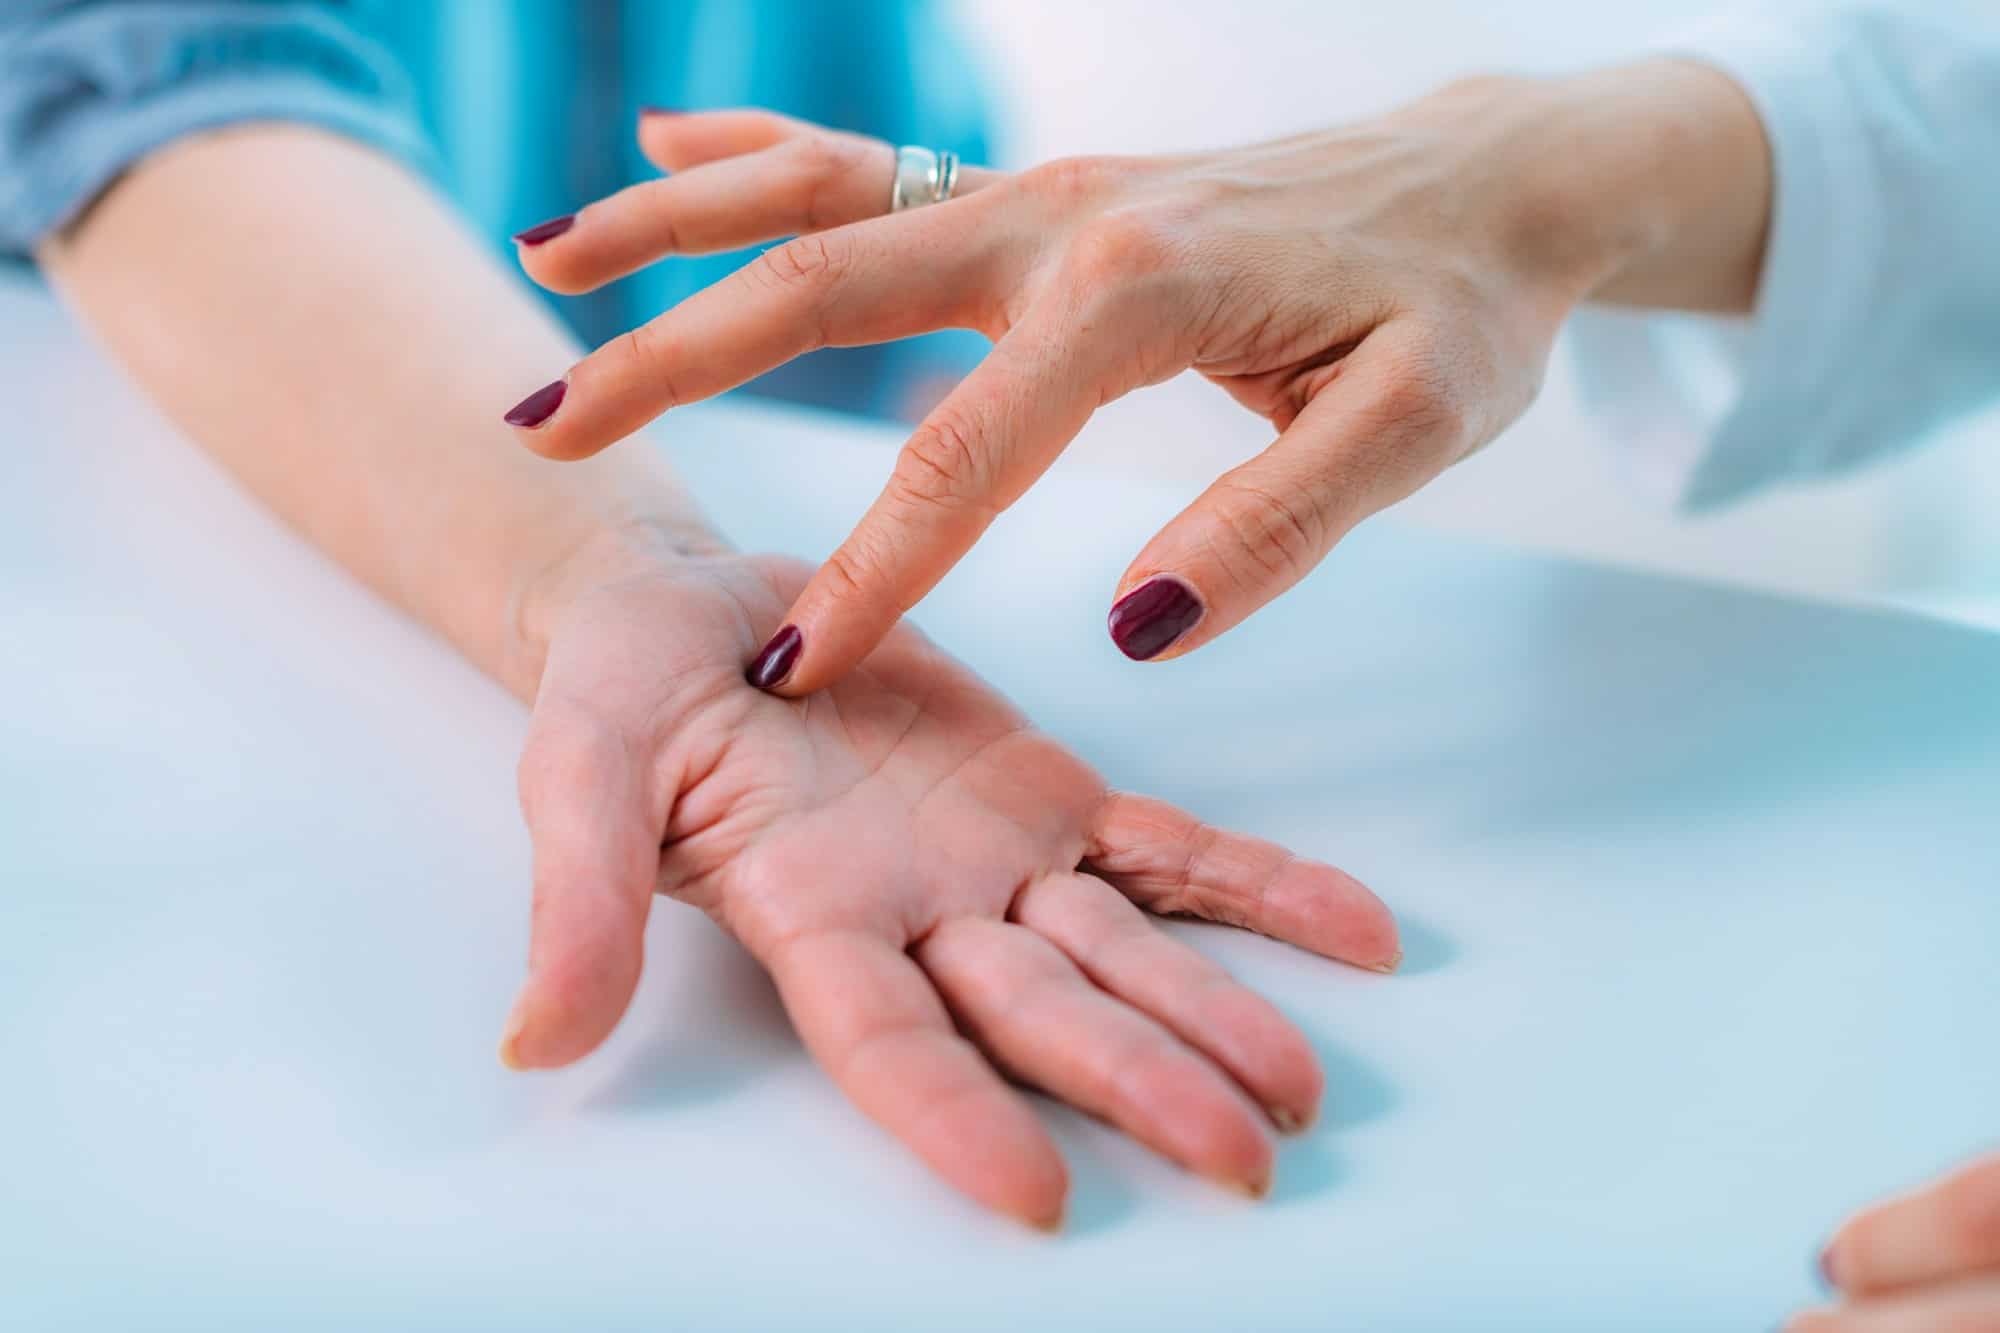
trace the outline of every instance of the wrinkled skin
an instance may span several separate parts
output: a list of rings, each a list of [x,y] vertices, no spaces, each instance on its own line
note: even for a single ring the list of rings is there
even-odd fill
[[[767,966],[808,1049],[859,1106],[973,1199],[1040,1227],[1059,1223],[1067,1178],[1051,1138],[1003,1072],[1104,1118],[1188,1168],[1256,1195],[1268,1187],[1273,1161],[1268,1129],[1308,1124],[1320,1099],[1321,1075],[1304,1037],[1265,1002],[1149,923],[1140,906],[1231,921],[1359,965],[1388,970],[1399,957],[1394,924],[1379,900],[1346,875],[1254,840],[1218,832],[1163,803],[1108,792],[1099,776],[910,627],[902,626],[835,688],[794,702],[747,686],[742,668],[811,571],[779,559],[718,557],[627,569],[568,599],[553,626],[520,778],[536,858],[531,970],[502,1045],[516,1067],[560,1066],[595,1048],[620,1017],[638,980],[644,920],[655,892],[701,907]]]
[[[968,167],[951,203],[884,216],[894,152],[888,144],[751,110],[645,118],[640,144],[670,175],[587,205],[560,237],[519,250],[528,275],[558,292],[586,291],[667,255],[725,249],[798,235],[570,368],[559,410],[520,433],[524,445],[553,458],[581,458],[626,436],[662,411],[727,389],[817,346],[880,342],[943,327],[973,327],[995,340],[991,353],[918,425],[877,501],[782,619],[803,631],[797,664],[773,689],[796,698],[838,679],[973,545],[992,518],[1034,483],[1102,404],[1186,370],[1201,372],[1281,432],[1271,449],[1228,473],[1140,552],[1113,596],[1170,573],[1203,605],[1198,623],[1156,656],[1184,653],[1220,634],[1305,575],[1357,521],[1408,494],[1507,426],[1532,400],[1558,326],[1589,281],[1521,198],[1521,144],[1545,159],[1546,97],[1499,80],[1448,90],[1374,121],[1211,154],[1061,159],[1012,175]]]

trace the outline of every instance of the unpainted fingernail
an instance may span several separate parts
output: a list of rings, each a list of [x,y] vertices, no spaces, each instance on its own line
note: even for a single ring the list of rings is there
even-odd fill
[[[1221,1185],[1254,1201],[1260,1201],[1269,1195],[1272,1185],[1272,1176],[1267,1170],[1263,1175],[1249,1178],[1217,1176],[1213,1178]]]
[[[1047,1234],[1059,1234],[1063,1229],[1065,1222],[1065,1209],[1059,1207],[1053,1214],[1037,1219],[1033,1219],[1030,1223],[1034,1228]]]
[[[1368,969],[1384,974],[1394,973],[1400,966],[1404,958],[1403,952],[1399,949],[1393,957],[1381,963],[1365,965]]]
[[[504,419],[510,425],[518,428],[533,429],[543,425],[558,409],[566,397],[567,385],[566,380],[557,380],[533,392],[506,413]]]
[[[1287,1107],[1275,1106],[1268,1109],[1269,1116],[1278,1129],[1284,1134],[1296,1134],[1305,1127],[1305,1120]]]
[[[1142,661],[1156,657],[1177,642],[1202,619],[1206,608],[1190,584],[1170,574],[1152,577],[1114,604],[1106,621],[1110,635],[1120,651],[1133,660]]]
[[[568,214],[535,225],[514,234],[512,239],[519,244],[530,247],[539,246],[564,234],[576,224],[576,214]]]
[[[1814,1274],[1818,1287],[1825,1293],[1830,1295],[1839,1291],[1839,1283],[1835,1269],[1834,1250],[1832,1245],[1828,1244],[1820,1249],[1814,1264]]]
[[[750,684],[760,689],[769,690],[781,684],[791,674],[802,649],[802,633],[794,624],[782,626],[752,661],[746,671],[746,678]]]
[[[682,113],[677,108],[654,104],[647,104],[639,106],[639,114],[642,119],[651,118],[676,116]]]
[[[525,1004],[524,1000],[516,1002],[504,1026],[498,1049],[500,1061],[509,1068],[520,1072],[527,1067],[520,1061],[517,1048],[519,1038],[524,1030],[526,1021]]]

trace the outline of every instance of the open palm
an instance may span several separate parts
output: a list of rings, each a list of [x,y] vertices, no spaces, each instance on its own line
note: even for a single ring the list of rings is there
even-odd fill
[[[776,698],[744,683],[741,665],[768,637],[812,570],[790,561],[730,557],[626,574],[575,599],[554,632],[521,770],[522,799],[536,849],[531,972],[503,1043],[503,1056],[522,1068],[566,1064],[600,1043],[621,1015],[639,978],[644,918],[655,891],[702,908],[770,970],[806,1046],[857,1104],[956,1186],[987,1205],[1040,1226],[1060,1221],[1067,1178],[1050,1136],[1000,1071],[1104,1118],[1192,1170],[1257,1194],[1269,1186],[1269,1125],[1294,1129],[1313,1118],[1322,1079],[1306,1040],[1269,1005],[1148,922],[1138,907],[1228,920],[1367,967],[1392,968],[1398,956],[1394,924],[1383,905],[1350,877],[1262,842],[1219,832],[1162,803],[1110,792],[1088,766],[1027,723],[1005,700],[907,626],[896,629],[852,676],[800,701]]]

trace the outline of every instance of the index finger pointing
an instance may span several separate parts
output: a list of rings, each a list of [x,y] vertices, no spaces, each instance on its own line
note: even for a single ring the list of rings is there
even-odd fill
[[[867,656],[907,610],[918,602],[976,542],[993,520],[1048,468],[1105,398],[1111,338],[1071,339],[1064,321],[1030,312],[918,427],[901,452],[887,485],[847,539],[814,575],[776,636],[748,669],[751,683],[788,697],[800,697],[836,680]]]

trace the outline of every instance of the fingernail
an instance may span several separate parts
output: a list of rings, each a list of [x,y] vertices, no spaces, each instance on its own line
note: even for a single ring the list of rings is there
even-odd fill
[[[1052,1214],[1039,1219],[1032,1220],[1031,1223],[1036,1229],[1048,1234],[1057,1234],[1062,1231],[1065,1220],[1065,1211],[1060,1208]]]
[[[759,689],[769,690],[780,684],[790,675],[802,648],[802,634],[795,625],[787,624],[779,630],[752,661],[746,671],[746,680]]]
[[[505,1024],[498,1048],[500,1061],[509,1068],[519,1071],[527,1067],[521,1063],[516,1049],[519,1038],[525,1028],[526,1014],[523,1000],[518,999]]]
[[[1270,1118],[1282,1134],[1296,1134],[1304,1128],[1305,1121],[1287,1107],[1274,1106],[1269,1109]]]
[[[1404,957],[1403,952],[1399,950],[1393,957],[1381,963],[1366,965],[1369,969],[1385,974],[1394,973],[1400,966]]]
[[[646,104],[639,107],[639,114],[641,118],[667,117],[681,114],[677,108],[651,104]]]
[[[1820,1250],[1814,1265],[1814,1275],[1818,1285],[1822,1292],[1829,1295],[1835,1294],[1839,1288],[1838,1280],[1835,1272],[1833,1248],[1830,1244]]]
[[[512,238],[515,242],[530,247],[539,246],[569,231],[576,223],[576,215],[571,214],[552,219],[515,233]]]
[[[1232,1187],[1254,1201],[1262,1200],[1268,1196],[1272,1187],[1272,1178],[1268,1173],[1255,1179],[1229,1182]]]
[[[1163,575],[1152,578],[1117,602],[1109,613],[1107,625],[1115,644],[1129,659],[1143,661],[1156,657],[1187,633],[1202,617],[1206,609],[1192,588],[1179,578]]]
[[[557,380],[530,394],[506,413],[504,419],[509,425],[526,429],[538,428],[550,418],[563,402],[567,391],[566,380]]]

